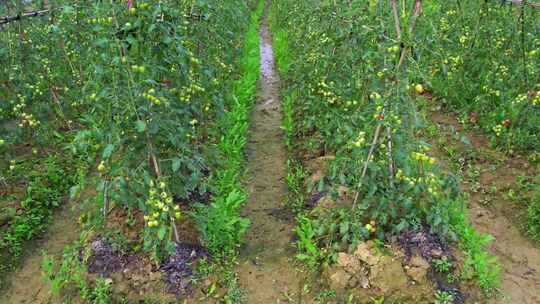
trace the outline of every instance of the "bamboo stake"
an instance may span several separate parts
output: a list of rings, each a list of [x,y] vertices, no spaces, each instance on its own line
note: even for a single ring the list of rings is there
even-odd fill
[[[522,5],[531,7],[532,8],[536,9],[540,9],[540,3],[532,3],[527,0],[507,0],[510,1],[512,4],[517,5],[522,6]]]
[[[414,30],[415,30],[417,22],[417,20],[421,13],[422,9],[422,1],[420,0],[416,0],[414,9],[413,14],[411,18],[411,22],[409,28],[409,34],[411,41],[412,39]],[[397,68],[398,70],[402,66],[405,60],[405,57],[407,52],[410,47],[408,46],[403,46],[402,49],[399,62]],[[398,39],[401,40],[401,34],[402,33],[398,32]],[[395,24],[399,24],[399,20],[397,20]],[[396,14],[394,12],[394,18],[396,18]]]
[[[397,34],[397,38],[400,43],[401,41],[401,28],[397,5],[397,0],[392,0],[392,9],[394,18],[395,26]]]
[[[392,187],[394,186],[393,181],[394,175],[395,177],[395,167],[393,157],[392,134],[391,136],[392,133],[390,128],[386,128],[387,134],[387,154],[389,165],[388,163],[389,168],[390,182]]]
[[[154,150],[153,145],[147,129],[145,133],[147,141],[147,142],[149,149],[150,159],[153,165],[155,174],[158,179],[161,178],[161,172],[157,158],[154,153]],[[174,216],[170,216],[170,218],[173,230],[175,241],[176,243],[180,243],[180,240],[178,230],[176,224]]]
[[[108,193],[108,181],[105,181],[104,185],[103,200],[104,202],[102,211],[104,220],[106,220],[109,208]]]
[[[353,203],[352,208],[353,211],[359,198],[360,190],[361,186],[362,188],[363,180],[367,173],[368,166],[375,151],[376,146],[378,142],[380,134],[383,125],[381,122],[377,127],[375,133],[368,155],[365,162],[360,180],[358,184],[357,189]]]
[[[51,11],[48,9],[44,10],[35,11],[21,14],[20,14],[13,16],[7,16],[0,18],[0,25],[9,23],[14,21],[18,21],[24,18],[42,16],[49,13]]]

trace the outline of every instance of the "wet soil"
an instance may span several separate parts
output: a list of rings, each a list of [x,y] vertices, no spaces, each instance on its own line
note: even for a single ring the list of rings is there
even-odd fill
[[[22,265],[10,278],[11,282],[7,290],[4,290],[0,296],[0,303],[13,304],[37,304],[54,303],[50,295],[50,287],[43,282],[41,267],[43,259],[42,251],[57,258],[62,255],[64,247],[79,237],[78,212],[72,208],[72,204],[68,204],[55,214],[53,222],[42,239],[33,242],[25,248],[27,255],[23,260]]]
[[[459,157],[458,162],[462,168],[465,167],[475,174],[466,174],[461,186],[464,192],[468,193],[470,197],[467,211],[469,221],[479,232],[492,235],[496,238],[484,248],[491,254],[497,257],[502,267],[501,278],[501,296],[481,301],[490,304],[514,303],[527,304],[540,303],[540,248],[526,236],[523,230],[524,221],[523,219],[524,205],[517,200],[509,198],[507,194],[510,188],[517,193],[521,190],[516,184],[520,176],[533,176],[538,170],[530,165],[524,156],[507,156],[490,148],[488,139],[483,135],[472,131],[464,130],[452,114],[435,111],[430,113],[431,121],[438,125],[442,135],[446,137],[446,145],[457,150]],[[463,135],[471,144],[464,144],[461,139]],[[436,153],[445,158],[444,154],[440,148]]]
[[[272,45],[272,40],[267,21],[267,12],[265,11],[260,30],[260,77],[258,85],[258,101],[252,113],[252,122],[247,146],[249,183],[248,182],[249,199],[244,208],[244,213],[251,221],[251,228],[246,237],[246,244],[242,251],[237,272],[241,288],[245,290],[247,297],[247,303],[303,303],[301,290],[304,286],[304,275],[295,269],[294,260],[295,250],[292,246],[292,230],[294,226],[294,214],[282,205],[288,192],[285,179],[287,155],[281,126],[282,120],[282,111],[279,96],[280,80],[275,70]]]
[[[196,266],[198,261],[203,258],[210,259],[210,255],[202,246],[183,243],[181,244],[177,244],[174,254],[167,258],[161,266],[160,269],[165,275],[165,280],[168,286],[167,291],[178,296],[188,295],[193,292],[192,281],[191,281],[194,277],[194,269]]]

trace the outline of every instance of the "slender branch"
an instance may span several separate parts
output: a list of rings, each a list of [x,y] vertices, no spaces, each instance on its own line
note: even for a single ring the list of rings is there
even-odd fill
[[[395,174],[395,167],[393,157],[392,133],[390,128],[386,128],[387,134],[387,153],[388,163],[389,169],[390,183],[393,188],[394,185],[393,181]]]
[[[109,208],[108,192],[109,182],[107,181],[106,180],[104,184],[103,201],[103,209],[102,211],[104,220],[106,220]]]
[[[9,186],[6,181],[5,177],[1,176],[0,177],[0,185],[5,189],[1,192],[3,196],[4,195],[7,194],[8,189],[9,191]]]
[[[527,88],[529,84],[529,82],[527,69],[527,65],[526,44],[525,31],[526,17],[525,6],[528,2],[529,1],[525,0],[523,2],[524,5],[521,8],[520,18],[521,20],[521,37],[522,51],[523,71],[523,75],[526,82]]]
[[[69,130],[72,130],[72,126],[71,122],[67,119],[64,113],[63,108],[58,95],[54,87],[51,87],[50,90],[52,96],[54,101],[55,101],[58,106],[60,114],[59,112],[59,114],[64,121],[67,125]]]
[[[42,10],[34,11],[16,15],[14,16],[9,16],[1,17],[0,20],[0,25],[7,24],[15,21],[19,21],[25,18],[43,16],[53,11],[53,9],[46,9]]]
[[[363,181],[367,173],[368,167],[376,148],[380,135],[383,124],[381,122],[377,127],[375,133],[368,155],[364,164],[363,170],[357,188],[356,194],[353,202],[352,209],[353,211],[359,198],[360,190],[361,186],[362,188]]]
[[[535,9],[540,9],[540,3],[531,3],[527,0],[507,0],[513,4],[518,5],[528,6]]]
[[[154,155],[154,150],[153,145],[148,131],[147,129],[145,133],[146,137],[147,143],[149,150],[150,158],[153,165],[154,171],[155,174],[158,179],[161,178],[161,172],[160,168],[159,163],[155,154]],[[176,243],[180,243],[180,240],[178,230],[176,224],[174,216],[170,216],[170,218],[173,230],[175,241]]]
[[[414,31],[416,27],[418,18],[420,15],[422,11],[422,0],[416,0],[414,9],[411,21],[409,28],[409,34],[412,34]]]
[[[402,35],[401,34],[401,27],[400,22],[397,5],[397,0],[392,0],[392,8],[394,19],[397,36],[397,40],[401,42]]]
[[[416,0],[414,10],[411,18],[411,22],[409,28],[409,39],[412,41],[413,34],[416,27],[418,18],[420,15],[422,11],[422,0]],[[410,47],[406,46],[405,45],[402,49],[399,62],[397,67],[398,71],[399,69],[403,64],[405,60],[405,57],[407,52]]]
[[[176,225],[176,223],[174,217],[171,217],[171,222],[173,230],[175,241],[176,243],[180,243],[180,239],[178,229]]]

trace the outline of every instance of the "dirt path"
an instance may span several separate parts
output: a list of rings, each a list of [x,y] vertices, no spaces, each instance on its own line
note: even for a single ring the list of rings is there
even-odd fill
[[[40,240],[34,242],[27,247],[28,252],[21,266],[11,277],[10,287],[0,295],[0,303],[5,304],[53,304],[49,294],[50,290],[48,286],[43,282],[41,267],[43,259],[42,253],[44,250],[48,254],[57,257],[61,255],[65,246],[78,238],[79,234],[78,223],[78,213],[71,208],[71,203],[55,214],[52,224]]]
[[[489,142],[483,135],[465,131],[453,116],[434,111],[431,115],[432,121],[437,124],[448,141],[448,146],[456,148],[461,166],[476,172],[473,176],[466,176],[462,183],[462,189],[470,195],[469,203],[467,212],[469,221],[479,232],[493,235],[496,239],[488,244],[486,248],[489,253],[497,257],[502,267],[501,284],[501,297],[489,300],[485,303],[496,304],[506,303],[533,304],[540,303],[540,248],[525,236],[520,226],[524,224],[522,215],[524,206],[520,205],[516,200],[510,200],[506,194],[508,189],[515,189],[517,180],[520,175],[530,176],[536,174],[536,168],[531,167],[526,159],[520,156],[508,157],[489,148]],[[470,145],[463,144],[459,139],[463,135],[470,141]]]
[[[247,145],[249,182],[249,202],[244,206],[245,214],[253,223],[246,237],[247,243],[241,253],[240,264],[237,270],[242,288],[247,292],[247,303],[302,303],[300,291],[303,287],[302,275],[295,270],[293,259],[295,252],[291,242],[294,219],[293,213],[283,206],[287,190],[285,179],[287,157],[284,142],[284,135],[281,129],[282,113],[279,97],[280,80],[275,70],[272,46],[272,41],[267,22],[267,11],[265,11],[260,31],[261,51],[258,101],[253,113],[249,141]]]

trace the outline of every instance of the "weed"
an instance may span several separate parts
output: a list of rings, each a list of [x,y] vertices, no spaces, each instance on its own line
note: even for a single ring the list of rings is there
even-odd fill
[[[311,267],[315,267],[319,264],[322,254],[319,249],[317,245],[317,241],[315,240],[316,234],[314,230],[313,223],[311,219],[305,216],[301,216],[297,219],[298,225],[295,230],[298,240],[296,244],[299,252],[296,257]]]
[[[219,123],[224,133],[218,145],[220,156],[220,162],[211,179],[214,194],[214,198],[210,206],[199,205],[195,218],[197,222],[197,228],[204,243],[213,254],[224,256],[234,253],[249,225],[249,221],[240,217],[240,208],[247,198],[243,191],[242,178],[244,160],[242,151],[245,144],[249,118],[249,110],[252,104],[259,74],[259,50],[258,23],[264,6],[261,1],[257,9],[253,14],[245,40],[242,58],[240,58],[241,78],[232,84],[232,94],[229,98],[228,103],[229,110]]]
[[[287,197],[287,204],[295,210],[300,211],[304,209],[305,201],[305,197],[304,181],[306,174],[302,165],[298,162],[294,160],[289,159],[287,162],[287,173],[286,180],[289,191]]]
[[[198,224],[198,229],[201,234],[200,236],[209,251],[216,254],[232,254],[241,242],[243,235],[249,226],[249,220],[238,217],[238,210],[245,201],[246,197],[243,193],[234,191],[224,198],[217,198],[208,206],[198,206],[199,211],[195,214],[195,218]]]
[[[537,178],[538,183],[535,188],[535,192],[533,198],[528,207],[527,212],[527,216],[528,222],[527,229],[529,234],[535,240],[540,242],[540,173]]]
[[[224,304],[240,304],[247,303],[245,291],[239,286],[238,281],[235,274],[229,271],[225,278],[227,285],[227,293],[224,297]]]
[[[315,301],[320,304],[329,303],[329,301],[337,296],[336,292],[333,290],[325,290],[318,292],[315,296]]]
[[[437,272],[444,273],[449,273],[452,267],[452,264],[448,258],[449,257],[443,256],[442,258],[438,259],[433,259],[432,262],[433,266]]]
[[[79,258],[80,250],[82,245],[78,240],[72,244],[66,247],[61,262],[57,263],[53,258],[44,253],[42,268],[44,276],[44,280],[51,285],[51,292],[58,298],[72,297],[68,294],[62,294],[62,291],[74,289],[81,298],[89,303],[104,304],[109,303],[110,282],[104,278],[98,278],[92,286],[86,279],[86,268]]]
[[[385,298],[386,297],[382,296],[377,298],[372,298],[371,303],[372,304],[385,304]]]
[[[34,161],[29,161],[29,164],[19,164],[20,169],[24,168],[28,171],[26,177],[28,185],[24,194],[20,201],[21,213],[15,214],[9,225],[0,236],[0,261],[2,261],[0,268],[0,278],[9,271],[15,268],[22,254],[24,244],[43,232],[48,226],[53,214],[54,210],[59,207],[64,200],[69,188],[77,182],[77,177],[73,171],[75,164],[74,160],[66,159],[61,161],[55,156],[51,156]],[[0,279],[0,287],[4,281]]]
[[[448,292],[437,290],[435,294],[435,299],[434,304],[450,304],[454,303],[454,295]]]

